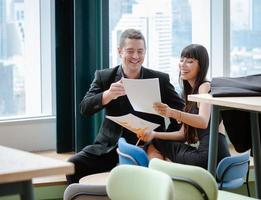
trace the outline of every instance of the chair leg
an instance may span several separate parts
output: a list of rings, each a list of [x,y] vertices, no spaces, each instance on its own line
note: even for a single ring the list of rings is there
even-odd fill
[[[251,197],[249,185],[249,171],[250,161],[248,161],[248,169],[246,179],[247,192],[249,197]]]
[[[223,190],[223,181],[221,181],[221,182],[218,189],[221,190]]]

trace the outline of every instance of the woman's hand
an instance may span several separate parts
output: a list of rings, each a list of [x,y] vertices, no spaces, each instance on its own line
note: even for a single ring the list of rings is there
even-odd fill
[[[137,134],[138,138],[144,141],[144,142],[148,142],[152,140],[155,136],[155,132],[151,130],[145,129],[142,131],[141,131]]]
[[[171,109],[172,110],[167,104],[161,103],[155,103],[154,102],[153,107],[157,113],[158,113],[163,116],[168,117],[172,117],[172,113]]]

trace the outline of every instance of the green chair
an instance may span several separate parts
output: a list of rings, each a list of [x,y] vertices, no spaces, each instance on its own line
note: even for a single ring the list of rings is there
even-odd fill
[[[149,166],[150,169],[154,169],[158,170],[167,174],[172,178],[174,187],[174,199],[177,200],[191,199],[196,200],[210,200],[223,199],[227,200],[242,199],[242,200],[247,199],[253,199],[253,198],[224,191],[218,190],[218,186],[213,176],[206,170],[202,168],[195,166],[181,164],[169,162],[154,158],[150,161]]]
[[[170,177],[164,173],[151,169],[139,166],[129,165],[119,165],[112,170],[108,179],[106,188],[108,196],[112,200],[171,200],[173,197],[173,185],[172,181]]]

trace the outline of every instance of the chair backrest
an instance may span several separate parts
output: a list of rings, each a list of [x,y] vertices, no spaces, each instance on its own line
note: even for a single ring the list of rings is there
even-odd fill
[[[228,157],[223,158],[219,163],[217,167],[216,174],[217,181],[221,183],[228,182],[232,181],[236,179],[243,178],[247,175],[249,164],[250,159],[249,152],[245,152],[234,156]],[[243,180],[242,183],[243,185]]]
[[[138,165],[147,167],[149,162],[148,157],[145,151],[141,148],[135,145],[127,143],[125,139],[124,138],[120,138],[118,142],[118,147],[117,152],[119,156],[119,164],[125,164]]]
[[[202,168],[195,166],[181,164],[169,162],[154,158],[149,162],[149,168],[155,169],[167,173],[172,178],[174,186],[174,199],[176,200],[186,199],[202,200],[210,199],[208,200],[217,199],[218,192],[217,184],[213,176],[206,170]]]
[[[173,184],[171,178],[167,175],[159,171],[139,166],[129,165],[120,165],[114,168],[113,168],[110,174],[107,184],[106,188],[108,196],[112,200],[171,200],[173,197]]]
[[[92,185],[75,183],[73,184],[68,185],[64,192],[63,200],[104,200],[110,200],[106,192],[106,186],[104,185]]]

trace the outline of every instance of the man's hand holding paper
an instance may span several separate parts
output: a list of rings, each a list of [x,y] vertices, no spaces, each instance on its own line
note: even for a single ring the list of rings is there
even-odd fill
[[[125,94],[125,90],[122,82],[122,81],[123,80],[120,80],[116,82],[111,84],[110,88],[103,93],[103,99],[102,104],[104,105],[108,104],[111,100],[116,99],[121,96],[127,95]]]

